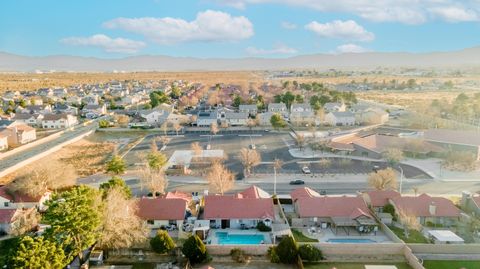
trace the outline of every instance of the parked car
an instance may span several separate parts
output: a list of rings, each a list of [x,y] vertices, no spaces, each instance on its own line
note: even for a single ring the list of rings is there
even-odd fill
[[[289,181],[291,182],[288,184],[293,185],[302,185],[306,183],[302,180],[298,179],[296,180]]]
[[[205,146],[205,150],[210,150],[211,148],[211,146],[212,145],[208,144]]]
[[[254,144],[250,144],[250,149],[255,150],[256,149],[256,145]]]
[[[311,174],[311,172],[309,168],[310,167],[305,166],[302,168],[302,172],[305,174]]]

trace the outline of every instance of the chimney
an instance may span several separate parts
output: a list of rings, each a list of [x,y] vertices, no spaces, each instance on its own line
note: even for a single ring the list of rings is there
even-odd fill
[[[469,191],[462,191],[461,206],[463,209],[466,206],[471,198],[472,195],[471,194]]]
[[[436,215],[436,207],[435,202],[432,202],[429,206],[429,212],[431,216]]]

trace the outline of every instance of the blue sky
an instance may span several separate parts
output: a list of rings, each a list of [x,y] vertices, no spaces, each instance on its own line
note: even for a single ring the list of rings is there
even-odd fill
[[[159,0],[2,0],[0,4],[0,51],[30,56],[61,55],[73,55],[112,58],[146,54],[191,57],[286,57],[303,54],[378,51],[398,51],[421,52],[457,50],[480,45],[480,0],[457,1],[453,0],[337,0],[333,1],[313,0],[183,0],[176,1]]]

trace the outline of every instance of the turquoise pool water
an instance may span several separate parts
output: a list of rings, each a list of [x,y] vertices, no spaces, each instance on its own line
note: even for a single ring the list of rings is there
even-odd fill
[[[376,243],[376,241],[369,239],[354,239],[340,238],[338,239],[331,239],[327,240],[327,242],[334,243]]]
[[[253,244],[260,244],[265,239],[263,235],[259,234],[230,234],[227,232],[216,232],[216,236],[218,240],[218,244],[223,245],[232,245],[236,244],[240,245]]]

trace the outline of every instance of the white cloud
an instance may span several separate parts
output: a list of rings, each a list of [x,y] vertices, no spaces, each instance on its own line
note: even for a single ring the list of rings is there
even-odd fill
[[[156,43],[163,45],[197,41],[204,42],[227,41],[235,41],[249,38],[254,35],[253,25],[246,17],[242,16],[234,17],[227,13],[218,11],[207,10],[203,12],[199,12],[194,21],[187,21],[182,19],[169,17],[159,18],[146,17],[138,18],[117,18],[104,23],[104,27],[111,29],[121,29],[133,33],[140,34]]]
[[[213,1],[234,7],[243,9],[250,4],[260,4],[265,3],[282,4],[313,9],[323,12],[342,12],[352,14],[360,17],[364,19],[376,22],[400,22],[406,24],[420,24],[432,19],[438,18],[449,22],[479,20],[480,6],[477,0],[465,0],[461,1],[455,0],[383,0],[379,1],[365,0],[336,0],[332,1],[324,0],[211,0]],[[443,11],[438,12],[441,8]]]
[[[288,30],[292,30],[297,28],[297,25],[293,23],[285,21],[283,22],[281,22],[281,27]]]
[[[372,33],[367,31],[363,27],[352,20],[343,21],[339,20],[335,20],[324,24],[314,21],[306,25],[305,28],[313,32],[322,37],[332,38],[336,38],[349,40],[362,41],[372,41],[376,36]]]
[[[283,45],[277,45],[270,49],[264,49],[253,47],[247,47],[246,52],[250,55],[265,55],[284,54],[294,54],[298,52],[296,49]]]
[[[59,41],[65,44],[77,46],[89,46],[98,47],[103,49],[107,52],[118,53],[125,53],[132,54],[137,52],[146,46],[145,42],[122,38],[111,38],[105,35],[101,34],[97,34],[87,37],[71,37],[65,38]]]
[[[355,44],[344,44],[337,47],[334,53],[340,54],[345,53],[360,53],[369,52],[370,50]]]
[[[478,21],[480,17],[478,13],[472,10],[466,10],[462,8],[458,7],[450,6],[446,6],[448,7],[439,7],[430,9],[431,13],[446,21],[453,22],[461,22],[474,21]]]

